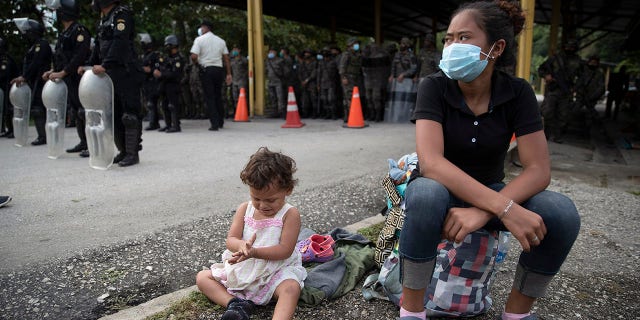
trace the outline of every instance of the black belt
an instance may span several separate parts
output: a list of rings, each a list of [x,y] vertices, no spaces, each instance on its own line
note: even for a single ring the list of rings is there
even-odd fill
[[[206,67],[205,68],[205,69],[210,68],[224,68],[220,66],[208,66]]]

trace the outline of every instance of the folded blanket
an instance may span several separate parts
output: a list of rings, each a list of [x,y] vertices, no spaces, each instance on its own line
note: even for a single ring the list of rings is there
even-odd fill
[[[367,238],[359,234],[353,234],[341,228],[336,228],[329,233],[336,242],[334,258],[324,263],[304,263],[308,273],[299,301],[303,305],[313,306],[319,304],[326,299],[335,299],[344,295],[355,288],[366,272],[377,266],[373,259],[374,252],[372,244]],[[307,238],[316,232],[307,228],[301,230],[298,240],[302,240]]]

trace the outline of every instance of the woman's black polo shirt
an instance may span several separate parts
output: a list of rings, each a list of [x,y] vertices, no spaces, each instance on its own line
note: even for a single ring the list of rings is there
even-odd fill
[[[524,80],[496,70],[492,76],[491,97],[488,112],[478,116],[474,115],[465,102],[456,81],[450,79],[440,71],[421,80],[418,88],[416,108],[412,120],[425,119],[436,121],[442,124],[444,140],[444,156],[455,165],[477,180],[485,185],[502,181],[504,177],[504,161],[512,135],[520,136],[542,130],[542,121],[536,97],[530,85]]]

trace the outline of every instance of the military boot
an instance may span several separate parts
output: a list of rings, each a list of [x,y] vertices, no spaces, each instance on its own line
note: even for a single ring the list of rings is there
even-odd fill
[[[134,165],[139,163],[139,158],[138,153],[140,146],[140,136],[138,132],[140,130],[137,128],[125,128],[125,152],[126,154],[123,159],[118,162],[118,165],[122,167]]]
[[[171,120],[172,126],[165,131],[168,133],[180,132],[181,130],[179,121],[178,112],[175,110],[174,109],[171,113]]]
[[[33,141],[30,143],[35,146],[47,144],[46,143],[46,131],[45,133],[46,118],[39,116],[38,117],[34,117],[34,123],[36,128],[37,134],[37,138]]]

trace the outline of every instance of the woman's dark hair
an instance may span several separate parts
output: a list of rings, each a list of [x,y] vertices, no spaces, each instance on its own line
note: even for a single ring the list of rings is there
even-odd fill
[[[260,190],[270,187],[276,188],[280,190],[292,190],[297,183],[297,179],[293,179],[293,173],[297,170],[295,161],[292,158],[281,153],[271,151],[265,147],[260,147],[256,153],[251,156],[249,161],[240,174],[242,182],[251,187]]]
[[[482,1],[465,3],[454,12],[452,17],[457,15],[463,11],[470,10],[475,18],[477,24],[487,35],[489,43],[493,43],[501,39],[505,39],[506,45],[503,53],[500,58],[496,60],[496,66],[511,66],[515,64],[516,58],[517,43],[515,38],[523,29],[525,20],[525,16],[518,1],[498,0],[493,1]]]

